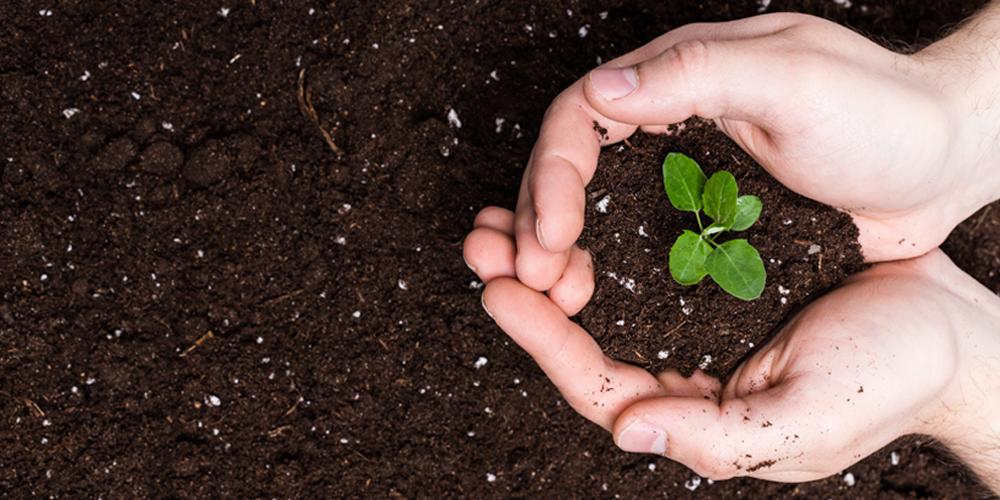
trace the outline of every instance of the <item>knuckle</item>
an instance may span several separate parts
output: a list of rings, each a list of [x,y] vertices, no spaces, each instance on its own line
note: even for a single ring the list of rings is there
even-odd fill
[[[676,74],[686,81],[698,81],[701,75],[704,75],[709,64],[710,56],[710,46],[706,42],[698,40],[687,40],[674,45],[666,51],[665,69],[672,74]]]
[[[733,450],[724,446],[713,445],[706,448],[700,455],[697,461],[692,468],[700,476],[714,480],[724,480],[737,476],[739,460]]]

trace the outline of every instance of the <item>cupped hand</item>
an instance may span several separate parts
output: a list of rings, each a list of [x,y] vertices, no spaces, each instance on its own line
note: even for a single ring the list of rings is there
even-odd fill
[[[594,175],[601,146],[625,139],[639,127],[655,132],[695,115],[712,120],[778,180],[800,194],[851,213],[859,228],[863,254],[872,263],[920,256],[940,244],[955,225],[1000,194],[995,143],[997,112],[982,103],[994,98],[994,79],[981,74],[960,37],[945,40],[911,56],[894,53],[837,24],[799,14],[772,14],[726,23],[689,25],[673,30],[639,49],[597,68],[559,95],[548,109],[522,181],[516,211],[517,277],[534,290],[546,290],[562,276],[572,246],[582,230],[586,185]]]
[[[801,310],[763,347],[742,364],[726,385],[698,371],[689,379],[672,370],[655,375],[605,356],[592,337],[566,316],[588,300],[593,289],[588,258],[572,258],[561,282],[582,284],[555,288],[546,296],[514,280],[513,213],[493,208],[483,213],[466,241],[465,258],[487,284],[482,303],[500,327],[532,356],[577,412],[613,433],[616,444],[627,451],[659,454],[680,462],[702,476],[719,479],[743,475],[778,481],[806,481],[833,475],[903,435],[914,433],[933,435],[958,453],[995,489],[1000,471],[1000,394],[997,383],[1000,372],[1000,299],[955,267],[939,249],[907,261],[880,264],[845,281],[842,286]],[[995,455],[985,465],[981,457]]]

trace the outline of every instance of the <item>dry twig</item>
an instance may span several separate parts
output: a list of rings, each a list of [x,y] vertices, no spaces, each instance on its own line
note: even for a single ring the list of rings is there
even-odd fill
[[[298,79],[298,99],[300,107],[300,111],[308,118],[312,120],[320,131],[329,147],[338,155],[344,154],[335,144],[327,131],[321,126],[316,112],[311,103],[311,94],[305,87],[304,83],[305,67],[300,72]]]
[[[213,332],[209,331],[200,338],[192,345],[182,353],[178,356],[182,357],[186,357],[188,353],[194,349],[208,339],[214,337]]]

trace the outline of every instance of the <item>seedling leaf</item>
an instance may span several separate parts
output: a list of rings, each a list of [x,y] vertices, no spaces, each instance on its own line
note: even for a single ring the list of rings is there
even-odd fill
[[[738,188],[735,178],[731,173],[724,171],[718,171],[709,178],[704,186],[703,200],[704,212],[715,221],[716,225],[720,226],[727,230],[732,227],[737,213],[737,202]]]
[[[735,231],[742,231],[747,229],[753,225],[757,220],[762,210],[762,202],[758,197],[751,195],[745,195],[739,197],[736,201],[736,217],[731,229]]]
[[[718,244],[716,240],[720,234],[730,230],[742,231],[754,224],[762,211],[762,201],[754,195],[738,196],[738,187],[733,174],[721,170],[708,179],[695,161],[680,153],[670,153],[665,159],[663,165],[664,186],[672,205],[677,209],[695,212],[700,233],[685,230],[671,248],[669,255],[669,267],[672,277],[681,285],[694,285],[709,275],[727,292],[743,300],[751,300],[759,297],[765,285],[766,274],[760,254],[745,239],[733,240]],[[702,210],[713,220],[706,228],[699,214]]]
[[[696,212],[702,208],[702,194],[707,181],[707,177],[695,161],[685,155],[677,153],[669,153],[665,159],[663,165],[663,174],[665,190],[672,205],[679,210]]]
[[[713,250],[709,244],[702,239],[700,235],[691,231],[684,230],[683,234],[676,240],[669,253],[669,266],[672,277],[679,283],[683,285],[692,285],[697,283],[708,274],[705,264],[706,259]]]
[[[766,275],[762,260],[758,252],[744,238],[725,242],[717,247],[708,256],[705,262],[705,267],[709,274],[724,290],[737,297],[744,300],[752,300],[759,297],[765,285]]]

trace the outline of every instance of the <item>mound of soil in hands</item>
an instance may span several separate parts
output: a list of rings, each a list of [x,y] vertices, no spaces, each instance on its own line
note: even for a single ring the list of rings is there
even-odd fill
[[[597,173],[588,187],[587,225],[579,243],[593,253],[596,282],[595,296],[577,319],[611,356],[656,372],[673,367],[688,375],[698,367],[718,377],[729,374],[753,347],[760,344],[795,308],[800,307],[864,266],[857,239],[858,232],[848,215],[798,195],[783,187],[710,122],[692,119],[663,136],[635,135],[625,144],[604,149]],[[668,267],[669,248],[684,229],[698,231],[694,214],[673,209],[663,189],[662,160],[669,152],[681,152],[696,160],[708,176],[722,169],[735,175],[741,194],[757,195],[765,206],[758,221],[746,231],[729,233],[718,241],[744,237],[762,255],[768,280],[760,298],[746,302],[725,292],[708,277],[695,286],[682,286],[672,279]]]
[[[980,498],[982,492],[950,458],[916,439],[900,441],[832,478],[805,484],[775,484],[745,478],[714,484],[663,458],[621,453],[607,434],[572,412],[540,371],[481,311],[478,283],[461,261],[461,243],[479,209],[491,204],[511,207],[545,107],[560,91],[589,69],[680,25],[786,10],[822,15],[884,40],[918,43],[968,16],[982,0],[930,3],[918,0],[725,2],[477,0],[174,2],[19,1],[4,7],[0,27],[0,453],[0,491],[9,498],[642,498]],[[785,195],[719,134],[692,121],[687,131],[665,138],[636,137],[624,150],[608,149],[590,192],[587,243],[600,259],[596,301],[579,318],[616,356],[652,368],[695,369],[711,354],[707,370],[722,377],[767,334],[768,325],[857,267],[842,218],[825,219],[820,206]],[[764,220],[747,232],[772,272],[763,302],[771,310],[767,320],[716,294],[713,283],[676,289],[664,272],[673,226],[692,224],[667,204],[656,170],[667,149],[689,153],[708,170],[733,169],[743,191],[765,198]],[[944,247],[957,263],[993,290],[1000,290],[1000,206],[992,205],[963,224]],[[593,212],[596,203],[610,194],[608,214]],[[619,280],[636,280],[634,296]]]

